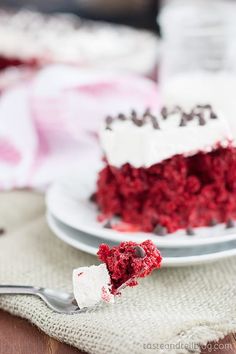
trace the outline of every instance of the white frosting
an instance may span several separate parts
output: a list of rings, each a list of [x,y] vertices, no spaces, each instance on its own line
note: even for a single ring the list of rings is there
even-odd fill
[[[114,25],[103,23],[98,23],[91,21],[83,21],[77,17],[72,15],[43,15],[25,10],[14,14],[10,14],[0,10],[0,55],[12,58],[18,58],[22,60],[27,60],[36,59],[42,63],[54,62],[71,63],[87,66],[105,67],[111,69],[120,69],[128,70],[142,74],[149,74],[155,67],[157,60],[157,37],[148,31],[134,29],[124,26]]]
[[[73,271],[73,284],[74,296],[80,308],[88,307],[93,306],[97,304],[102,301],[107,302],[114,302],[114,296],[110,292],[110,276],[107,269],[106,264],[102,264],[98,266],[93,265],[89,267],[82,267],[78,268]]]
[[[126,163],[129,163],[136,168],[143,167],[149,167],[173,156],[180,154],[186,156],[190,156],[195,154],[200,151],[210,152],[219,142],[225,147],[232,138],[230,132],[229,126],[221,115],[216,119],[209,119],[209,112],[206,111],[204,117],[206,120],[206,124],[200,126],[197,118],[187,123],[187,126],[181,127],[179,126],[181,118],[180,114],[173,114],[164,121],[161,117],[157,118],[161,129],[154,129],[150,121],[141,127],[136,126],[132,121],[128,120],[124,121],[116,120],[111,125],[111,130],[107,130],[104,125],[100,132],[100,138],[102,147],[109,164],[116,167],[120,167]]]

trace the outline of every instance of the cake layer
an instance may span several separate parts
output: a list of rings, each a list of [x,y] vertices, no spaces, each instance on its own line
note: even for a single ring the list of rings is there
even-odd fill
[[[225,222],[236,218],[236,149],[232,147],[224,148],[220,147],[208,153],[201,152],[192,156],[185,157],[178,155],[147,168],[136,168],[127,163],[120,168],[108,165],[100,172],[97,186],[96,201],[101,211],[110,219],[114,214],[120,216],[123,221],[137,225],[140,230],[157,233],[163,235],[168,232],[173,232],[179,229],[186,229],[194,227],[213,225],[220,222]]]
[[[211,106],[207,105],[193,107],[192,111],[186,112],[177,107],[170,111],[164,108],[157,118],[148,111],[140,115],[133,111],[129,116],[120,115],[114,118],[108,116],[106,123],[102,127],[100,133],[100,141],[109,165],[119,168],[127,163],[136,168],[145,167],[149,167],[177,155],[191,156],[201,151],[206,152],[212,151],[219,145],[224,147],[228,146],[232,138],[227,121],[221,115],[214,112]]]

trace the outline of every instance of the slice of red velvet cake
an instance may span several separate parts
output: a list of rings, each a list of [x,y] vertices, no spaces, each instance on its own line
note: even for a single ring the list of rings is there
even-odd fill
[[[121,114],[115,118],[107,117],[106,122],[100,133],[101,143],[105,154],[106,166],[99,174],[95,199],[103,216],[110,220],[106,227],[112,227],[112,216],[119,216],[128,227],[127,232],[131,229],[150,232],[160,235],[164,235],[180,229],[186,229],[189,235],[193,234],[193,228],[200,226],[212,226],[218,223],[226,223],[226,227],[231,227],[236,216],[236,150],[233,145],[229,127],[226,120],[215,112],[210,105],[198,105],[189,112],[185,112],[179,106],[170,111],[164,107],[157,118],[148,110],[140,116],[134,111],[128,116]]]

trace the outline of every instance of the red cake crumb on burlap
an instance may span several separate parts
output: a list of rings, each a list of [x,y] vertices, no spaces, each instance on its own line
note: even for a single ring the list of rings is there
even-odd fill
[[[201,153],[188,157],[178,155],[148,168],[135,168],[128,164],[123,165],[120,169],[108,165],[100,172],[97,185],[96,201],[102,213],[109,216],[118,215],[125,222],[140,226],[143,231],[152,232],[157,225],[161,225],[167,228],[168,232],[173,232],[182,228],[202,226],[208,226],[213,219],[222,222],[236,218],[236,149],[232,147],[219,148],[209,153]]]
[[[133,286],[137,285],[137,278],[141,278],[145,277],[150,274],[153,270],[160,267],[162,259],[160,253],[152,241],[147,240],[139,244],[131,241],[123,242],[119,245],[111,248],[105,244],[101,244],[99,248],[98,255],[99,259],[106,264],[108,270],[111,278],[112,288],[111,290],[114,295],[117,289],[123,284],[128,281],[127,286]],[[140,248],[142,252],[140,255]]]

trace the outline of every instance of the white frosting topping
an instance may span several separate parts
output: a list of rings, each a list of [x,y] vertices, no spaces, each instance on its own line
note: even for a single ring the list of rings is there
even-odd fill
[[[73,271],[73,284],[74,296],[80,308],[88,307],[93,306],[97,304],[102,301],[107,302],[114,302],[114,296],[110,292],[110,276],[107,269],[106,264],[102,264],[98,266],[93,265],[89,267],[82,267],[78,268]]]
[[[27,61],[32,59],[36,59],[41,63],[59,62],[66,63],[72,63],[87,66],[105,67],[115,69],[123,69],[144,74],[148,74],[153,70],[157,60],[157,37],[148,31],[132,29],[126,26],[114,25],[82,20],[74,15],[58,14],[52,16],[40,14],[25,10],[14,14],[10,14],[0,10],[0,55],[12,58],[17,58]]]
[[[115,119],[110,126],[111,130],[106,129],[106,126],[103,126],[100,132],[100,138],[102,147],[109,164],[116,167],[120,167],[126,163],[128,163],[137,168],[142,167],[148,167],[179,154],[186,156],[190,156],[195,154],[200,151],[209,152],[219,143],[223,146],[227,146],[229,142],[232,138],[229,127],[227,123],[222,116],[217,115],[217,119],[211,119],[208,110],[204,110],[203,117],[206,122],[206,125],[200,125],[198,117],[196,117],[185,126],[180,127],[181,113],[177,113],[173,114],[164,120],[160,115],[157,119],[161,129],[154,129],[150,120],[141,127],[137,126],[130,120],[123,121]]]

